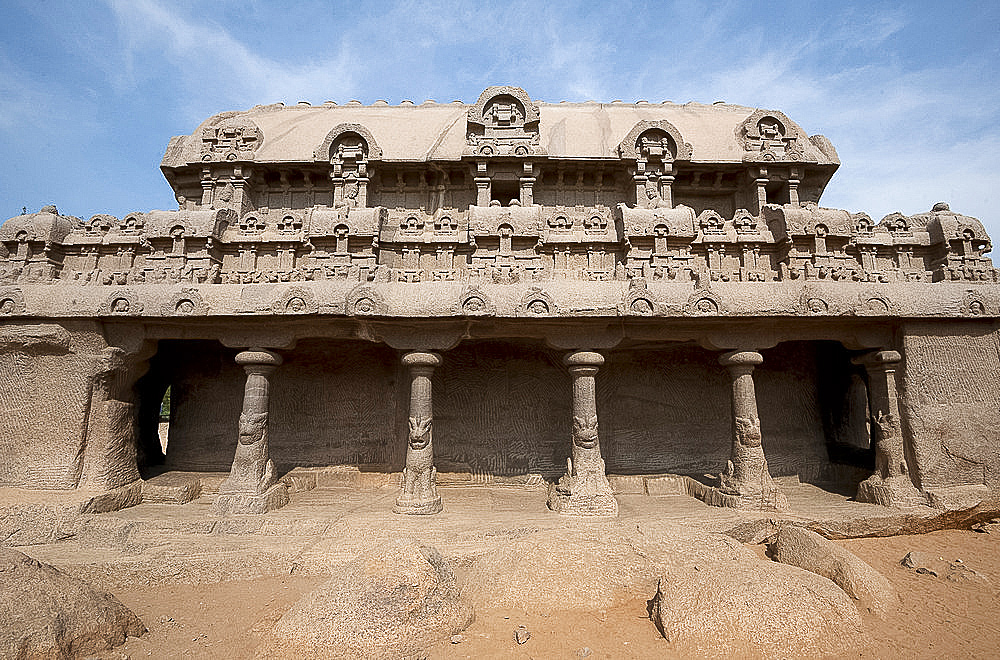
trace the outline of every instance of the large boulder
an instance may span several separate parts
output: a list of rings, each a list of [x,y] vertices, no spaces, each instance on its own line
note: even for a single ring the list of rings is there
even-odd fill
[[[858,610],[843,591],[827,579],[799,568],[769,561],[746,561],[742,559],[722,561],[670,573],[662,578],[650,608],[650,617],[671,645],[671,653],[681,657],[712,658],[783,658],[856,656],[867,644]]]
[[[344,570],[296,603],[278,622],[258,651],[258,658],[373,658],[400,657],[418,652],[464,630],[475,619],[472,607],[460,597],[454,574],[437,549],[400,541],[363,555],[346,566]]]
[[[546,615],[553,610],[579,610],[592,611],[609,608],[620,602],[648,592],[660,573],[649,555],[627,538],[614,533],[595,535],[560,533],[534,535],[513,540],[476,559],[464,577],[463,590],[476,606],[510,608]]]
[[[140,636],[147,630],[141,620],[111,595],[95,590],[84,582],[10,548],[0,548],[0,657],[22,660],[75,658],[93,654],[124,643],[128,636]]]
[[[778,529],[775,542],[771,546],[772,556],[776,561],[805,569],[831,580],[858,602],[859,606],[880,617],[884,617],[898,606],[898,597],[895,590],[887,578],[851,552],[814,532],[800,527],[783,526]]]

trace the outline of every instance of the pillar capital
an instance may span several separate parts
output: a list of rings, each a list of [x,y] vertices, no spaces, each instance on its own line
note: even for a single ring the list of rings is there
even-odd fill
[[[852,359],[852,363],[864,366],[870,369],[882,369],[891,368],[898,363],[902,361],[902,356],[898,351],[892,350],[878,350],[858,356]]]
[[[571,372],[581,368],[588,368],[597,369],[604,365],[606,359],[599,353],[594,351],[582,350],[578,350],[566,354],[563,359],[564,364],[569,368]]]
[[[748,350],[736,350],[725,353],[719,357],[719,364],[728,368],[736,367],[737,368],[747,368],[751,370],[755,367],[763,363],[763,356],[758,351]]]
[[[257,347],[252,347],[237,354],[235,358],[236,363],[244,367],[258,365],[276,367],[282,364],[283,360],[280,355],[275,352],[265,349]]]
[[[409,367],[417,367],[434,368],[441,365],[442,361],[440,354],[430,351],[410,351],[402,355],[401,359],[403,364]]]

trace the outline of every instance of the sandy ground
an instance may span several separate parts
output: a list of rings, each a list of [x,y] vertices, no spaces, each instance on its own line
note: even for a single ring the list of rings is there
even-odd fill
[[[838,541],[887,576],[902,597],[898,610],[884,621],[865,615],[863,620],[872,640],[872,648],[856,658],[1000,658],[1000,535],[961,530],[946,530],[919,536],[857,539]],[[143,638],[132,638],[123,646],[103,654],[100,658],[251,658],[262,635],[294,602],[322,582],[324,578],[288,576],[214,584],[151,587],[115,591],[115,595],[140,616],[150,629]],[[426,651],[427,658],[628,658],[677,657],[646,616],[646,595],[637,595],[616,609],[586,613],[553,612],[546,617],[513,610],[478,610],[475,622],[463,633],[459,644],[444,643]],[[907,551],[927,551],[952,562],[958,559],[985,578],[955,582],[906,569],[899,563]],[[530,640],[520,645],[514,641],[514,631],[523,624],[530,633]]]

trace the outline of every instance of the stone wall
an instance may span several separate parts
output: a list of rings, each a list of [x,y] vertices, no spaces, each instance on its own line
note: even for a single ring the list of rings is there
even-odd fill
[[[904,423],[908,423],[912,435],[916,472],[922,487],[965,484],[988,484],[995,487],[1000,479],[1000,394],[1000,339],[994,322],[972,320],[963,323],[915,322],[906,324],[903,341],[905,365]]]
[[[102,351],[106,346],[98,323],[83,321],[68,321],[61,324],[8,323],[0,327],[0,476],[0,485],[44,489],[70,489],[85,482],[120,485],[129,470],[127,465],[109,468],[101,455],[108,446],[109,408],[121,403],[103,400],[96,376],[102,369]]]

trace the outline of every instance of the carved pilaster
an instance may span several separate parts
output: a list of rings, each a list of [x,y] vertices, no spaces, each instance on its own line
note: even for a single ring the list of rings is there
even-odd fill
[[[788,182],[789,203],[797,206],[800,203],[798,189],[802,175],[802,171],[798,168],[792,167],[790,171]]]
[[[404,482],[402,490],[396,501],[393,512],[404,514],[433,514],[442,511],[442,502],[436,488],[436,470],[433,459],[432,428],[433,417],[431,376],[435,367],[441,365],[441,356],[432,352],[413,351],[403,355],[402,362],[409,368],[411,379],[406,460],[403,476]]]
[[[739,508],[766,509],[783,509],[787,507],[787,500],[770,476],[764,452],[754,384],[752,373],[754,368],[763,362],[763,357],[759,352],[748,350],[738,350],[725,353],[719,359],[719,363],[729,371],[731,378],[732,441],[731,456],[726,469],[719,477],[718,491],[725,496],[712,503]]]
[[[605,360],[601,354],[589,351],[575,351],[565,356],[564,361],[573,379],[573,414],[572,457],[568,460],[567,473],[550,490],[548,504],[550,508],[565,515],[586,516],[617,516],[618,506],[607,478],[599,442],[595,376]]]
[[[756,189],[757,201],[757,207],[756,211],[759,216],[767,202],[767,196],[766,187],[769,180],[768,173],[766,168],[761,167],[758,168],[757,177],[754,181]]]
[[[476,165],[476,175],[474,180],[477,190],[477,206],[485,207],[489,206],[491,199],[491,180],[487,173],[487,165],[486,161],[478,161]]]
[[[236,361],[247,373],[242,412],[239,419],[238,442],[230,475],[220,487],[214,507],[218,513],[263,513],[280,507],[288,502],[287,487],[282,483],[275,483],[273,464],[268,455],[269,377],[282,362],[281,357],[274,352],[259,348],[252,348],[237,354]]]
[[[853,363],[865,366],[868,378],[868,394],[871,419],[872,438],[876,452],[876,468],[872,476],[859,484],[856,500],[889,506],[922,504],[925,500],[914,485],[907,466],[904,435],[902,429],[895,371],[902,358],[899,352],[891,350],[880,350],[855,358]]]
[[[673,165],[669,163],[664,163],[664,173],[660,178],[660,194],[665,204],[666,208],[673,208],[672,193],[672,187],[675,180]]]

